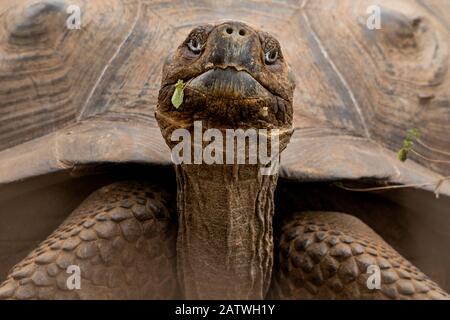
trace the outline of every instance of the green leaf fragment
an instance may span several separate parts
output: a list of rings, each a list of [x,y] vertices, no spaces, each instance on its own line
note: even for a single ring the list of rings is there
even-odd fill
[[[400,149],[397,155],[398,159],[402,162],[405,162],[407,158],[408,152],[408,150],[404,148]]]
[[[177,109],[180,107],[183,102],[184,96],[184,89],[186,84],[182,81],[184,80],[178,80],[176,84],[175,85],[175,90],[171,99],[171,101],[174,107]]]
[[[418,129],[412,129],[408,130],[406,139],[411,141],[419,139],[421,134],[420,133]]]
[[[335,182],[332,184],[337,187],[342,188],[344,187],[343,183],[339,181]]]
[[[407,131],[407,134],[403,142],[403,147],[398,151],[397,158],[402,162],[406,161],[408,156],[409,150],[410,152],[414,144],[414,141],[420,138],[420,134],[419,130],[415,129],[411,129]]]

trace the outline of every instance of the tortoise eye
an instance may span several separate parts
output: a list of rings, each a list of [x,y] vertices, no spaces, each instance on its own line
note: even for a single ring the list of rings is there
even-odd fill
[[[197,56],[200,55],[204,48],[206,44],[208,37],[209,34],[213,27],[214,26],[208,25],[204,25],[194,29],[191,31],[186,39],[183,44],[183,47],[186,48],[192,53]]]
[[[277,61],[278,57],[278,50],[274,49],[271,50],[265,53],[265,63],[269,65],[275,63]]]
[[[199,54],[201,51],[203,47],[203,46],[197,38],[191,38],[187,44],[188,47],[190,51],[191,51],[195,54]]]

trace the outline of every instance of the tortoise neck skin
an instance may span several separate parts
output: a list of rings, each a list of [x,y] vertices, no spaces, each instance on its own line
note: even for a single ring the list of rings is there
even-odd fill
[[[225,165],[221,166],[207,165],[177,165],[176,169],[177,177],[177,203],[179,215],[179,224],[177,245],[178,273],[187,299],[262,299],[267,291],[271,276],[273,256],[272,219],[274,204],[273,197],[278,175],[262,176],[258,165]]]
[[[186,161],[176,163],[178,220],[177,261],[179,279],[186,299],[263,299],[270,283],[273,255],[272,220],[274,212],[274,195],[278,174],[264,175],[260,169],[266,163],[259,161],[242,164],[208,164],[204,162],[193,162],[192,153],[199,144],[194,137],[183,152]],[[201,121],[204,129],[215,129],[222,134],[228,129],[256,130],[265,129],[270,146],[266,146],[270,151],[274,129],[279,130],[279,153],[287,146],[292,132],[292,105],[294,81],[284,60],[278,41],[267,33],[257,31],[241,22],[228,22],[213,26],[208,25],[195,28],[164,65],[162,85],[159,93],[157,110],[155,115],[164,138],[173,152],[181,139],[173,139],[181,129],[195,137],[195,121]],[[175,108],[170,101],[179,79],[185,82],[183,102],[179,108]],[[249,161],[249,144],[234,153],[244,152],[244,158]],[[229,151],[227,145],[222,156],[223,161]],[[201,144],[203,148],[209,144],[204,138]],[[260,144],[254,152],[259,152]]]

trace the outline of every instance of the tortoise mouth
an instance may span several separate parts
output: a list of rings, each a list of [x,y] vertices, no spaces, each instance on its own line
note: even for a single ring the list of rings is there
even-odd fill
[[[238,70],[233,67],[227,67],[225,68],[218,68],[210,69],[188,81],[186,88],[198,93],[204,96],[213,97],[217,99],[232,100],[237,100],[270,99],[274,95],[255,79],[252,75],[245,71]]]
[[[206,121],[211,126],[217,128],[227,126],[231,128],[250,127],[261,128],[284,127],[289,126],[292,119],[292,104],[267,88],[251,74],[248,70],[233,66],[215,66],[211,67],[185,81],[183,100],[179,108],[174,108],[171,101],[176,87],[172,84],[166,84],[161,88],[159,96],[159,113],[165,112],[170,117],[186,124],[192,123],[194,119]]]

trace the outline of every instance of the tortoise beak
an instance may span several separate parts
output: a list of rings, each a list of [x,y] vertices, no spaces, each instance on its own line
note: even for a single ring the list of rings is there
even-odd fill
[[[254,74],[259,71],[258,63],[261,59],[261,46],[258,34],[245,24],[238,22],[227,22],[217,27],[209,38],[210,43],[205,54],[210,62],[216,67],[226,68],[227,67],[234,67],[238,70],[246,71],[252,74]]]
[[[231,100],[271,98],[271,93],[253,76],[261,72],[257,62],[260,61],[262,49],[258,35],[255,31],[243,23],[230,21],[222,24],[215,28],[209,38],[209,44],[204,54],[207,60],[206,64],[207,68],[203,73],[194,78],[189,81],[187,88],[198,92],[211,99],[226,99]]]
[[[192,79],[187,83],[187,88],[206,96],[219,99],[235,100],[246,99],[253,99],[270,98],[271,95],[269,91],[261,85],[258,81],[245,71],[239,71],[233,67],[229,67],[224,69],[220,68],[211,69]]]

